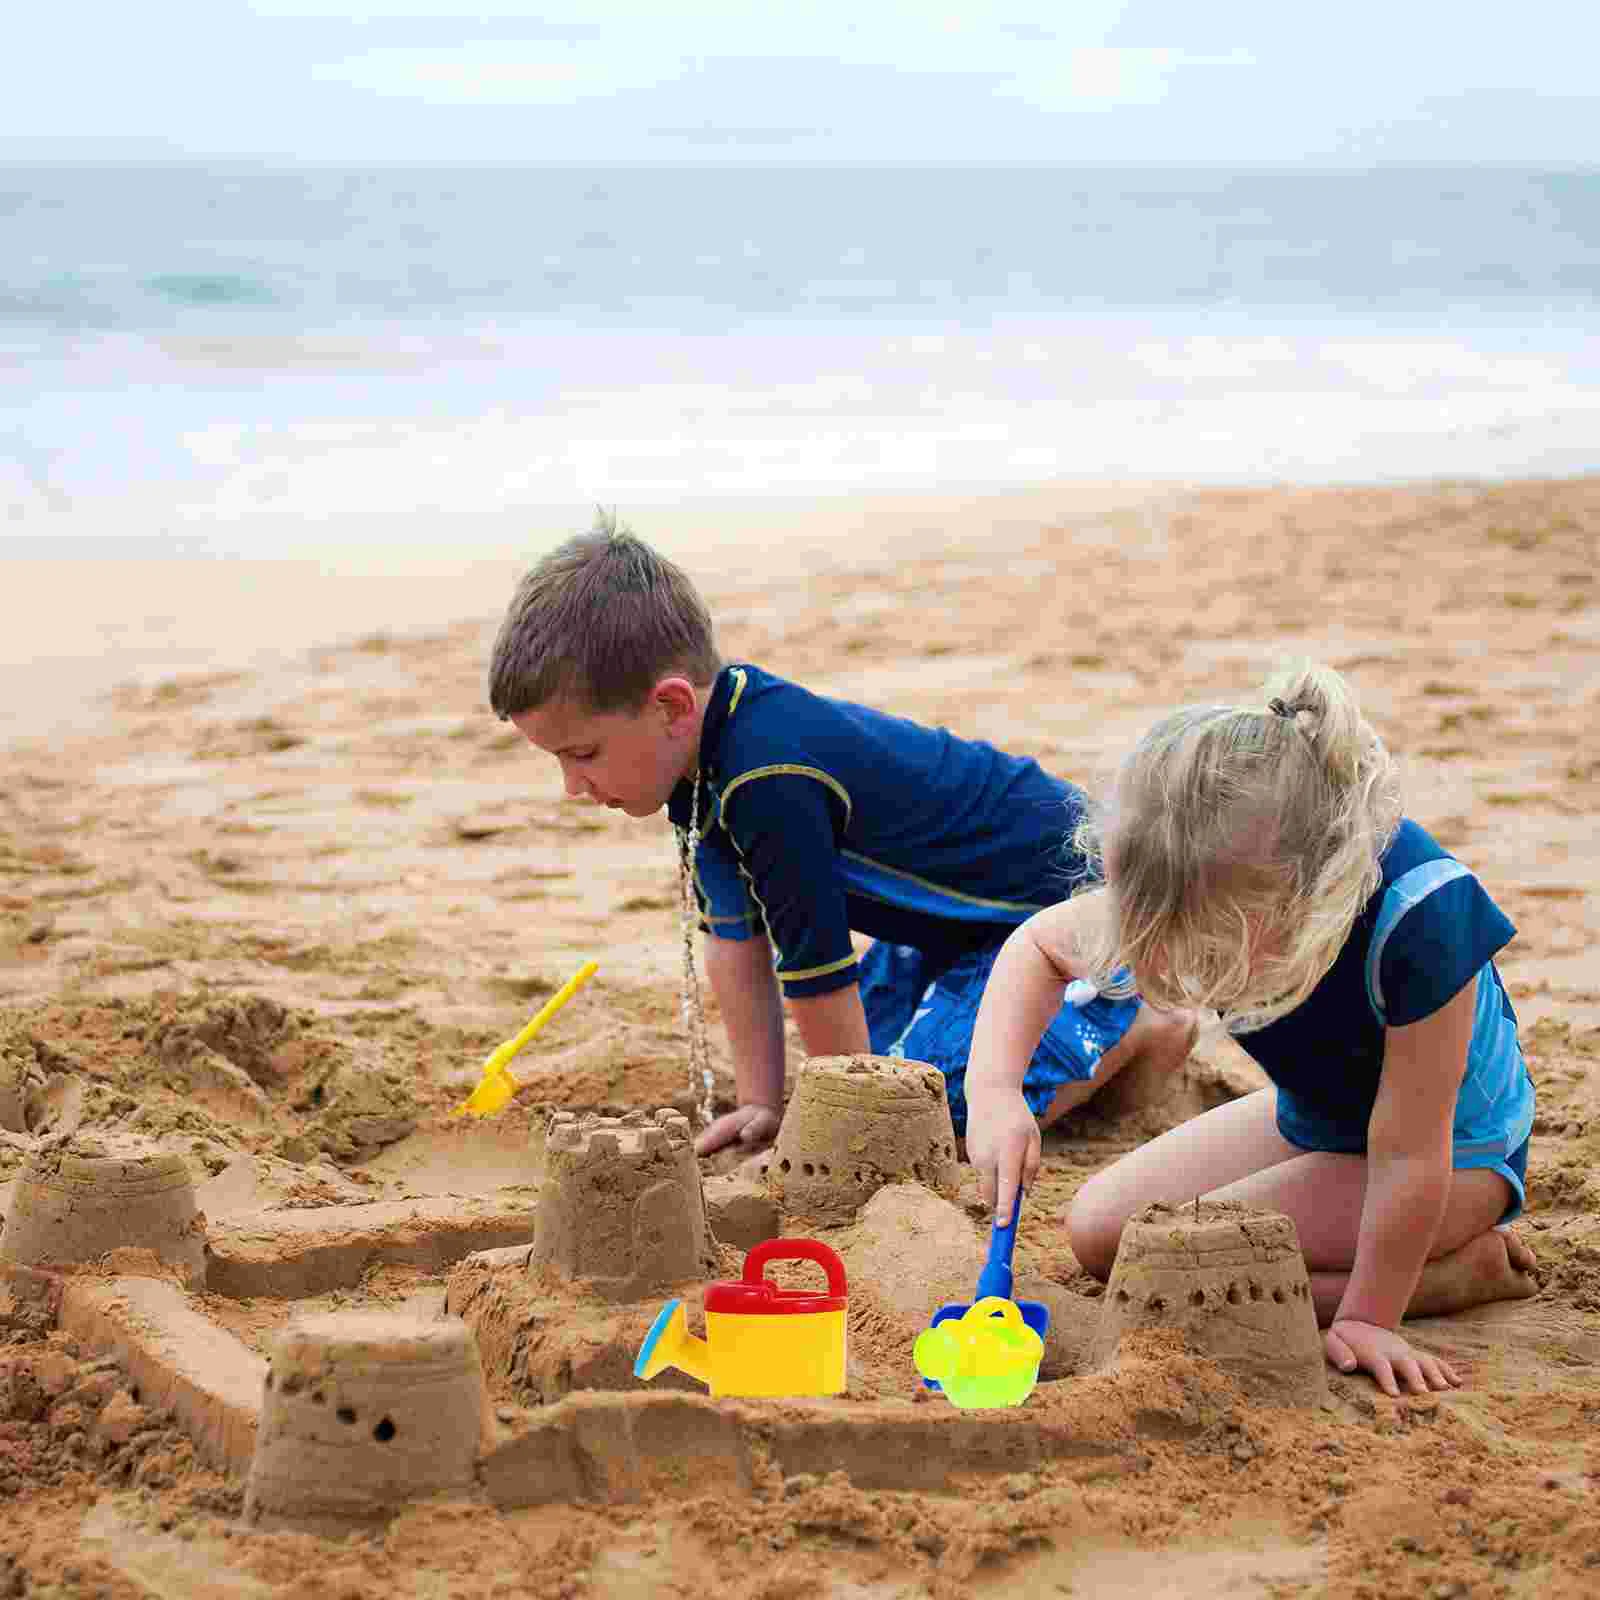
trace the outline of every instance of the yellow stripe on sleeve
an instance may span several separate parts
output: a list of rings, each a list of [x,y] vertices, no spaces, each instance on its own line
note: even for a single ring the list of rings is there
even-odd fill
[[[857,955],[853,952],[849,955],[833,962],[811,968],[792,972],[778,971],[779,982],[784,984],[812,979],[828,975],[846,969],[857,961]]]

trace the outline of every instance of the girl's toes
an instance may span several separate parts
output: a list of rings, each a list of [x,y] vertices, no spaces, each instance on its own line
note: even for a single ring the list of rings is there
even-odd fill
[[[1505,1244],[1509,1262],[1514,1270],[1524,1273],[1531,1272],[1538,1262],[1534,1252],[1518,1234],[1507,1227],[1498,1230]]]

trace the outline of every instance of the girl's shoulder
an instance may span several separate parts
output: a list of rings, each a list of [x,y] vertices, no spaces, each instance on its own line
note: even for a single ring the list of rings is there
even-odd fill
[[[1454,862],[1456,858],[1419,823],[1409,817],[1403,817],[1380,860],[1383,892],[1418,869],[1439,861]]]
[[[1453,856],[1410,818],[1404,819],[1382,860],[1383,882],[1371,905],[1364,964],[1367,993],[1375,1012],[1390,1026],[1406,1025],[1432,1013],[1513,938],[1515,929],[1468,866]]]

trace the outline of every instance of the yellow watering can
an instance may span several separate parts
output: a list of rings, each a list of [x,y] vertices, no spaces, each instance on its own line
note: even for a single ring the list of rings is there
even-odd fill
[[[832,1249],[816,1240],[792,1238],[764,1241],[746,1255],[742,1280],[709,1283],[704,1296],[707,1337],[703,1341],[687,1332],[683,1302],[675,1299],[662,1308],[642,1342],[634,1367],[635,1376],[647,1381],[672,1366],[709,1385],[710,1395],[784,1397],[839,1394],[846,1388],[846,1326],[847,1286],[843,1262]],[[827,1293],[782,1288],[765,1279],[764,1270],[769,1261],[804,1259],[822,1266],[827,1278]]]
[[[936,1381],[954,1405],[963,1408],[1019,1406],[1033,1390],[1043,1353],[1043,1340],[1025,1321],[1015,1301],[993,1296],[978,1300],[958,1319],[947,1319],[921,1332],[914,1343],[913,1360],[922,1377]]]

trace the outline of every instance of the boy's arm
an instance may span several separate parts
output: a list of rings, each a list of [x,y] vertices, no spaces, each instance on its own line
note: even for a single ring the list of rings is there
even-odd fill
[[[697,1154],[707,1154],[737,1139],[746,1144],[761,1145],[774,1136],[783,1111],[786,1055],[781,1002],[769,942],[764,935],[739,942],[711,935],[705,945],[707,974],[725,1023],[735,1067],[737,1110],[713,1121],[696,1140]],[[871,1048],[858,985],[854,984],[822,995],[790,1001],[797,1026],[808,1056],[862,1053]]]
[[[1346,1370],[1358,1364],[1372,1372],[1386,1392],[1395,1393],[1393,1361],[1413,1354],[1396,1332],[1431,1250],[1448,1201],[1451,1180],[1453,1112],[1466,1067],[1476,1005],[1476,984],[1470,981],[1439,1010],[1416,1023],[1387,1029],[1384,1067],[1368,1131],[1368,1176],[1355,1262],[1327,1339],[1335,1363]]]
[[[840,861],[841,839],[849,802],[844,789],[820,769],[797,763],[774,763],[733,779],[722,792],[719,835],[731,849],[749,898],[777,953],[776,973],[784,999],[789,1002],[822,996],[854,985],[858,977]]]
[[[751,902],[779,957],[773,966],[766,937],[759,944],[769,963],[759,980],[777,989],[790,1006],[808,1056],[864,1052],[870,1048],[840,866],[841,835],[852,803],[842,785],[821,768],[789,760],[753,767],[729,782],[721,794],[719,838],[727,838]],[[751,1090],[773,1096],[766,1104],[781,1109],[783,1084],[782,1032],[769,1059],[776,1069]],[[758,974],[742,965],[742,984],[754,985]],[[715,1147],[705,1134],[698,1147]],[[719,1143],[732,1138],[718,1129]],[[739,1099],[747,1100],[743,1079]]]
[[[782,1010],[769,940],[763,933],[741,941],[709,935],[705,941],[706,970],[726,1028],[734,1064],[738,1109],[713,1121],[696,1139],[697,1154],[708,1154],[736,1140],[752,1145],[766,1144],[775,1133],[784,1106],[785,1046]]]
[[[852,983],[845,987],[819,995],[793,998],[789,1003],[808,1056],[824,1056],[864,1053],[870,1050],[869,1034],[858,983]]]

